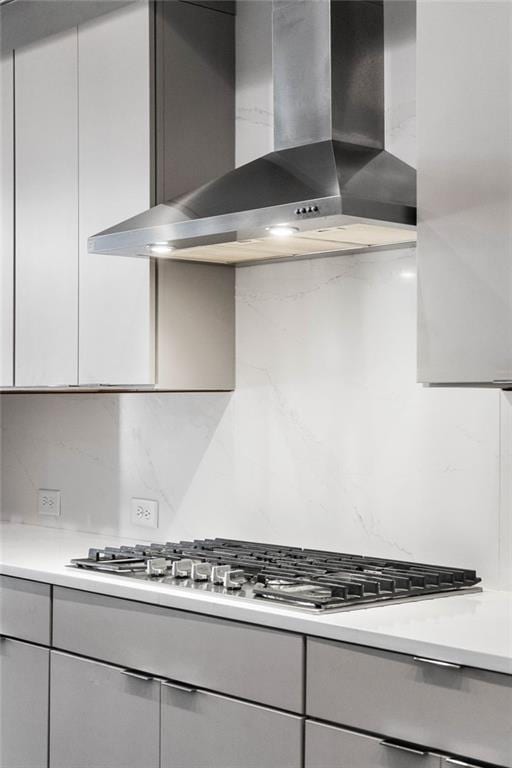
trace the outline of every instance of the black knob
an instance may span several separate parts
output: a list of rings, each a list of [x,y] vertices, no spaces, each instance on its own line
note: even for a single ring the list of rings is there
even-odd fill
[[[317,212],[319,211],[319,207],[316,205],[314,206],[313,207],[313,212]]]
[[[301,210],[301,213],[304,214],[308,211],[307,210],[304,206]]]

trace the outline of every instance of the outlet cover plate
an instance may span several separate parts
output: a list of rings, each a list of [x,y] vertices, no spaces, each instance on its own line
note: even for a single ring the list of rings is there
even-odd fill
[[[61,501],[60,497],[61,495],[60,490],[44,489],[39,489],[38,494],[38,515],[59,517],[61,513]]]
[[[134,497],[131,500],[131,521],[133,525],[150,528],[158,528],[158,501]]]

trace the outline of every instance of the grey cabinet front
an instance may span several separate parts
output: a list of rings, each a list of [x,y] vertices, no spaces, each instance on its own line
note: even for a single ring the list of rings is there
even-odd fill
[[[55,587],[53,605],[53,645],[59,649],[144,671],[162,677],[298,713],[303,712],[303,640],[301,636],[167,608],[63,588]]]
[[[23,579],[0,575],[0,634],[45,645],[49,645],[50,637],[50,589],[49,585]]]
[[[418,231],[418,380],[427,383],[491,383],[503,380],[512,381],[512,206],[512,68],[510,64],[512,53],[512,5],[508,2],[436,2],[417,0]]]
[[[0,768],[46,768],[48,749],[48,714],[49,650],[5,638],[0,638]]]
[[[199,690],[185,690],[162,683],[161,741],[162,749],[161,768],[301,768],[303,718]]]
[[[440,758],[419,747],[405,746],[383,739],[369,736],[316,722],[306,721],[305,752],[305,768],[440,768]]]
[[[159,768],[159,728],[160,692],[159,683],[151,679],[127,675],[122,669],[52,651],[51,655],[50,712],[50,768],[155,768]]]
[[[311,717],[337,723],[347,727],[385,735],[390,738],[417,744],[426,744],[440,752],[464,756],[469,760],[481,761],[510,768],[512,764],[512,676],[467,667],[441,666],[434,662],[401,654],[337,642],[309,639],[307,654],[307,694],[306,713]]]

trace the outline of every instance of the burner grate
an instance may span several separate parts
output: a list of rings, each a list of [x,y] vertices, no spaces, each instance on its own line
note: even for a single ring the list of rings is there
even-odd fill
[[[481,582],[474,570],[328,551],[217,538],[211,539],[90,549],[87,557],[70,561],[73,567],[116,575],[158,580],[167,584],[229,594],[318,611],[339,610],[397,600],[416,599],[474,589]]]

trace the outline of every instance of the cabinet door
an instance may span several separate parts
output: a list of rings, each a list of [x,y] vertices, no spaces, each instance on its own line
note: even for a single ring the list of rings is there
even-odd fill
[[[40,386],[77,384],[78,301],[78,203],[77,126],[77,33],[74,29],[18,50],[15,55],[16,261],[16,341],[15,384],[19,386]]]
[[[508,2],[435,2],[420,0],[418,4],[417,33],[418,215],[418,379],[427,383],[457,383],[512,381],[512,121],[512,37],[512,4]]]
[[[138,2],[78,27],[79,127],[79,228],[80,258],[79,380],[82,385],[99,383],[120,385],[151,384],[154,379],[153,369],[150,262],[144,259],[131,259],[87,253],[88,237],[150,207],[150,29],[148,3]]]
[[[49,651],[43,648],[0,637],[0,768],[47,768],[48,729],[48,701]]]
[[[163,682],[161,702],[161,768],[277,768],[301,768],[303,718],[203,691]]]
[[[142,768],[159,768],[159,683],[143,676],[136,676],[121,669],[56,652],[51,652],[50,713],[50,768]]]
[[[14,80],[13,55],[11,51],[0,57],[0,386],[12,386],[13,382],[14,278],[14,134],[13,130],[14,120]]]

